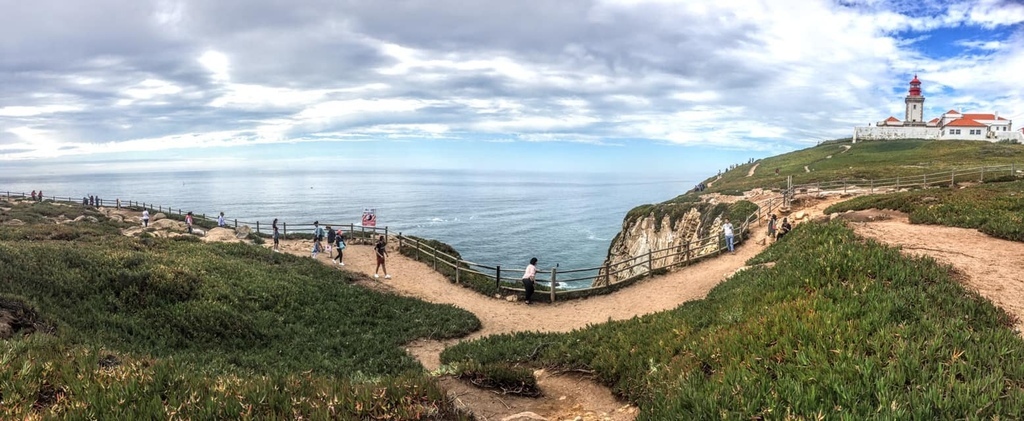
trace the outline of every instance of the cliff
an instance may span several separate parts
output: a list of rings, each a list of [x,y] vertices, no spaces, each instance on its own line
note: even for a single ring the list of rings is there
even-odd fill
[[[690,258],[714,252],[720,246],[722,239],[722,224],[725,218],[729,218],[739,235],[740,225],[758,207],[754,203],[736,198],[728,198],[733,203],[725,203],[714,196],[702,197],[688,194],[660,204],[642,205],[630,211],[624,219],[621,231],[611,242],[605,264],[609,271],[602,270],[594,286],[613,284],[648,272],[648,257],[654,270],[674,265]]]

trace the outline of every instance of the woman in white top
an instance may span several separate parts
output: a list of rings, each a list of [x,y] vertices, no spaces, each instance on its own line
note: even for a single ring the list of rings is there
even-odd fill
[[[148,227],[148,223],[150,219],[150,217],[149,213],[147,209],[144,209],[142,213],[142,219],[144,226],[144,227]]]
[[[536,265],[539,259],[535,258],[531,258],[529,266],[528,265],[525,271],[522,280],[525,290],[526,295],[525,304],[532,304],[532,297],[534,290],[535,278],[537,270]]]

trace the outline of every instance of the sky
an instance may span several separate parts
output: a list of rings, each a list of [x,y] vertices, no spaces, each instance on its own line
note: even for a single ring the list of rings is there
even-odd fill
[[[224,168],[403,168],[631,172],[706,174],[749,160],[813,146],[820,141],[851,136],[853,127],[895,116],[902,119],[908,81],[917,73],[924,89],[926,120],[950,109],[999,113],[1020,128],[1024,122],[1024,2],[991,0],[960,1],[794,0],[731,1],[609,0],[426,1],[274,0],[0,0],[0,175]]]

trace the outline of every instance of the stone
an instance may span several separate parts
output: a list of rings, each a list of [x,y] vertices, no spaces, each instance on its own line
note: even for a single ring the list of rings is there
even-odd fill
[[[12,219],[3,223],[5,224],[3,225],[16,226],[21,226],[26,224],[22,221],[18,219]]]
[[[235,230],[235,234],[236,238],[241,239],[245,239],[249,236],[252,231],[251,227],[247,225],[242,225]]]
[[[547,421],[547,418],[541,416],[535,413],[531,412],[520,412],[522,413],[515,414],[502,418],[501,421]]]
[[[807,215],[805,211],[799,211],[793,216],[795,220],[800,220],[804,219]]]
[[[151,220],[151,222],[154,222],[160,220],[165,219],[168,217],[163,213],[157,213],[154,215],[152,215]]]
[[[518,296],[516,295],[510,295],[505,297],[505,300],[509,302],[517,302],[518,300]]]
[[[151,221],[149,226],[157,229],[166,230],[178,230],[185,231],[184,223],[176,221],[169,219],[158,219],[160,220]]]

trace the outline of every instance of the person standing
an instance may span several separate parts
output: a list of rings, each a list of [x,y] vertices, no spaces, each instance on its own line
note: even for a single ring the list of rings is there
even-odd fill
[[[279,219],[275,218],[272,223],[273,246],[273,251],[279,252],[279,231],[277,223]]]
[[[725,238],[726,244],[729,252],[734,254],[734,236],[733,227],[728,218],[726,218],[722,226],[723,231]]]
[[[32,201],[36,201],[37,199],[37,195],[35,190],[32,190],[31,193],[31,199]]]
[[[41,190],[39,190],[38,195],[38,201],[42,202],[43,200],[43,191]]]
[[[142,219],[144,226],[144,227],[148,227],[149,219],[150,221],[150,216],[147,208],[142,211]],[[84,197],[82,201],[85,201]]]
[[[375,271],[374,277],[379,278],[377,271],[382,268],[385,275],[385,279],[389,279],[392,277],[387,273],[386,264],[387,253],[386,248],[386,239],[384,235],[381,235],[378,240],[374,246],[377,264]]]
[[[532,296],[534,292],[535,281],[537,270],[536,265],[539,260],[535,257],[530,259],[530,261],[524,273],[522,280],[525,291],[525,304],[532,304]]]
[[[185,217],[185,222],[188,234],[192,234],[193,232],[193,215],[192,211],[188,211]]]
[[[343,251],[346,247],[345,239],[343,233],[340,228],[335,235],[335,244],[337,252],[337,255],[334,259],[338,265],[343,266],[345,265],[343,261]]]
[[[218,227],[225,227],[225,217],[224,212],[220,212],[218,219]]]
[[[326,232],[327,238],[326,250],[329,258],[333,259],[332,254],[332,247],[336,240],[336,233],[329,224],[326,227],[327,234]]]
[[[318,252],[323,249],[322,242],[324,238],[324,231],[323,227],[320,227],[318,221],[314,221],[314,228],[313,232],[314,240],[313,240],[316,246],[315,249],[316,251],[314,253]]]
[[[776,227],[778,222],[776,214],[772,214],[768,222],[767,229],[767,237],[770,239],[774,239],[776,234]]]

